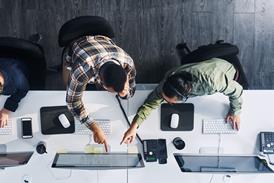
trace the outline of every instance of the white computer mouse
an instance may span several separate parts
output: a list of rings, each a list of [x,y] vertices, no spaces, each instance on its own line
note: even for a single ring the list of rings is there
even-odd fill
[[[175,113],[174,113],[171,115],[170,128],[177,128],[179,124],[179,115]]]
[[[64,128],[68,128],[70,125],[70,123],[65,114],[60,114],[58,117],[58,118],[60,122]]]

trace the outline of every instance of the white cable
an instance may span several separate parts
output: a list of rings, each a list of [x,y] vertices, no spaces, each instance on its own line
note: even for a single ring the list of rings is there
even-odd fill
[[[72,173],[72,170],[70,169],[68,170],[69,172],[68,176],[60,178],[56,177],[53,173],[52,171],[53,167],[52,169],[51,166],[52,162],[50,162],[47,167],[48,168],[50,173],[55,180],[65,180],[71,177]],[[44,158],[43,156],[42,158]],[[45,162],[45,159],[44,160]]]
[[[268,159],[268,163],[272,165],[274,165],[274,155],[272,154],[267,154]]]
[[[220,156],[219,158],[220,154],[220,150],[221,140],[221,135],[219,132],[218,137],[218,148],[217,152],[218,150],[217,155],[217,163],[219,169],[220,167]],[[215,174],[211,174],[211,177],[209,183],[211,183],[213,179],[214,175]]]

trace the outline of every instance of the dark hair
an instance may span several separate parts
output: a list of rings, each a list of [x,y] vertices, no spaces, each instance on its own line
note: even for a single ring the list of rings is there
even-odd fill
[[[3,88],[4,88],[1,82],[0,85],[0,96],[3,92]]]
[[[177,74],[172,74],[168,77],[164,83],[163,88],[162,90],[165,95],[170,98],[175,97],[179,98],[186,97],[188,94],[192,86],[191,87],[191,82],[195,80],[193,76],[190,73],[186,72],[181,72]]]
[[[121,92],[124,88],[125,83],[127,79],[127,75],[125,71],[122,67],[121,65],[118,65],[112,62],[108,62],[104,64],[103,64],[101,68],[100,69],[100,76],[102,77],[103,83],[106,87],[111,87],[113,88],[115,92]]]

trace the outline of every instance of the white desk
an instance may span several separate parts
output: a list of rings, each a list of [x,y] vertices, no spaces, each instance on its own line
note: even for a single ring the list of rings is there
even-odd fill
[[[188,101],[194,103],[195,107],[194,126],[194,130],[189,132],[164,132],[160,130],[160,115],[159,110],[155,110],[139,129],[138,132],[142,139],[153,138],[163,138],[167,139],[168,158],[168,163],[164,165],[160,165],[157,163],[145,163],[145,168],[140,169],[99,171],[89,170],[68,170],[52,169],[51,164],[56,151],[82,151],[88,140],[88,136],[79,136],[71,134],[61,135],[42,135],[40,131],[40,120],[39,109],[43,106],[54,106],[65,105],[65,91],[31,91],[22,101],[16,113],[12,114],[12,119],[14,128],[14,132],[12,136],[0,136],[0,144],[6,143],[9,151],[35,150],[36,145],[41,139],[47,143],[48,154],[44,155],[39,155],[35,153],[27,165],[19,167],[9,168],[0,172],[0,182],[5,181],[17,183],[22,182],[23,175],[28,175],[32,177],[32,182],[46,183],[51,182],[98,182],[102,183],[109,182],[161,182],[205,182],[222,182],[224,175],[220,174],[214,175],[210,174],[182,173],[179,168],[173,156],[174,152],[189,153],[199,153],[200,147],[217,147],[218,143],[218,135],[206,135],[202,134],[202,118],[219,118],[224,117],[228,109],[228,99],[220,94],[210,96],[193,98]],[[260,131],[267,130],[274,131],[274,124],[272,121],[272,115],[274,91],[266,91],[245,91],[243,96],[244,102],[241,118],[242,120],[240,133],[233,135],[221,135],[221,146],[226,154],[253,154],[258,152],[258,142],[257,135]],[[114,95],[107,92],[85,92],[83,100],[86,105],[89,112],[94,112],[96,118],[109,118],[112,122],[112,133],[108,140],[111,146],[113,152],[127,152],[127,145],[120,146],[119,143],[127,127],[126,123]],[[269,182],[274,179],[274,174],[233,174],[230,182],[262,182]],[[143,102],[149,91],[137,91],[134,97],[128,101],[123,101],[124,108],[132,119],[137,109]],[[33,126],[34,138],[27,140],[21,139],[21,131],[18,118],[29,115],[33,120]],[[181,151],[176,150],[171,142],[177,136],[181,137],[186,143],[186,147]],[[3,104],[5,97],[1,96],[0,103]]]
[[[89,141],[89,136],[69,134],[61,135],[42,135],[40,128],[40,115],[39,111],[42,106],[56,106],[65,105],[65,91],[49,91],[45,92],[41,91],[31,91],[22,101],[16,113],[12,114],[11,118],[13,123],[14,131],[13,136],[0,136],[0,143],[2,144],[7,143],[7,151],[17,151],[30,150],[35,151],[35,147],[39,141],[43,140],[47,143],[48,154],[44,155],[40,155],[35,152],[29,163],[25,166],[10,168],[0,171],[0,181],[5,180],[16,183],[22,182],[22,177],[25,175],[31,175],[33,182],[45,183],[58,181],[59,182],[69,182],[73,183],[78,182],[108,182],[109,179],[116,179],[123,183],[127,181],[127,170],[101,171],[73,170],[71,174],[69,170],[55,169],[51,169],[51,164],[55,154],[58,151],[84,151],[84,147]],[[124,119],[114,96],[107,92],[86,92],[83,98],[85,102],[88,111],[93,112],[97,118],[106,118],[111,119],[113,132],[109,138],[108,141],[111,146],[112,151],[122,151],[126,152],[127,148],[126,145],[121,146],[119,145],[122,135],[127,128],[127,124],[120,119]],[[19,119],[24,116],[31,117],[32,119],[33,131],[34,137],[31,139],[21,139],[21,127]],[[1,104],[4,103],[4,97],[1,97]],[[66,177],[70,177],[67,180]],[[122,102],[126,103],[127,101]]]
[[[216,183],[223,182],[223,178],[225,174],[215,174],[212,178],[212,174],[182,173],[179,168],[173,155],[174,152],[183,153],[199,153],[199,149],[202,147],[213,147],[217,148],[219,139],[218,135],[208,135],[202,134],[202,119],[222,118],[227,114],[229,101],[228,98],[221,94],[216,94],[211,96],[197,97],[187,100],[191,103],[194,103],[194,127],[193,131],[187,132],[164,132],[160,130],[160,109],[154,111],[146,121],[141,126],[138,130],[138,134],[144,139],[149,138],[165,138],[167,141],[168,157],[168,163],[165,165],[160,165],[157,163],[146,163],[145,171],[141,170],[129,170],[129,183],[146,182],[169,182],[178,183],[183,181],[196,183],[209,182]],[[259,142],[256,135],[261,131],[274,131],[274,124],[272,118],[272,110],[274,106],[273,102],[270,99],[274,98],[274,91],[256,91],[244,91],[243,98],[244,102],[241,117],[241,130],[236,134],[221,134],[221,146],[224,150],[223,154],[257,154],[258,152]],[[238,183],[246,182],[246,181],[255,183],[260,182],[269,182],[274,179],[274,174],[244,174],[233,174],[229,182]],[[132,119],[138,107],[142,104],[144,100],[143,96],[145,96],[150,92],[146,91],[139,91],[130,102],[128,112]],[[186,142],[186,147],[181,151],[176,150],[171,142],[177,136],[181,137]]]

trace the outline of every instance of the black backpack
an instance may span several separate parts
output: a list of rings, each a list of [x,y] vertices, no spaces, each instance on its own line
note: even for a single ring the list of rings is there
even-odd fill
[[[191,51],[190,50],[187,46],[186,43],[181,43],[176,46],[177,53],[179,56],[182,65],[185,64],[191,63],[200,62],[213,58],[220,58],[225,60],[229,62],[234,65],[234,67],[238,70],[239,74],[238,82],[242,85],[244,89],[248,89],[249,84],[248,83],[247,79],[241,64],[238,58],[239,48],[235,45],[228,43],[224,43],[224,41],[223,40],[219,40],[214,44],[204,45],[199,47],[195,50]]]

